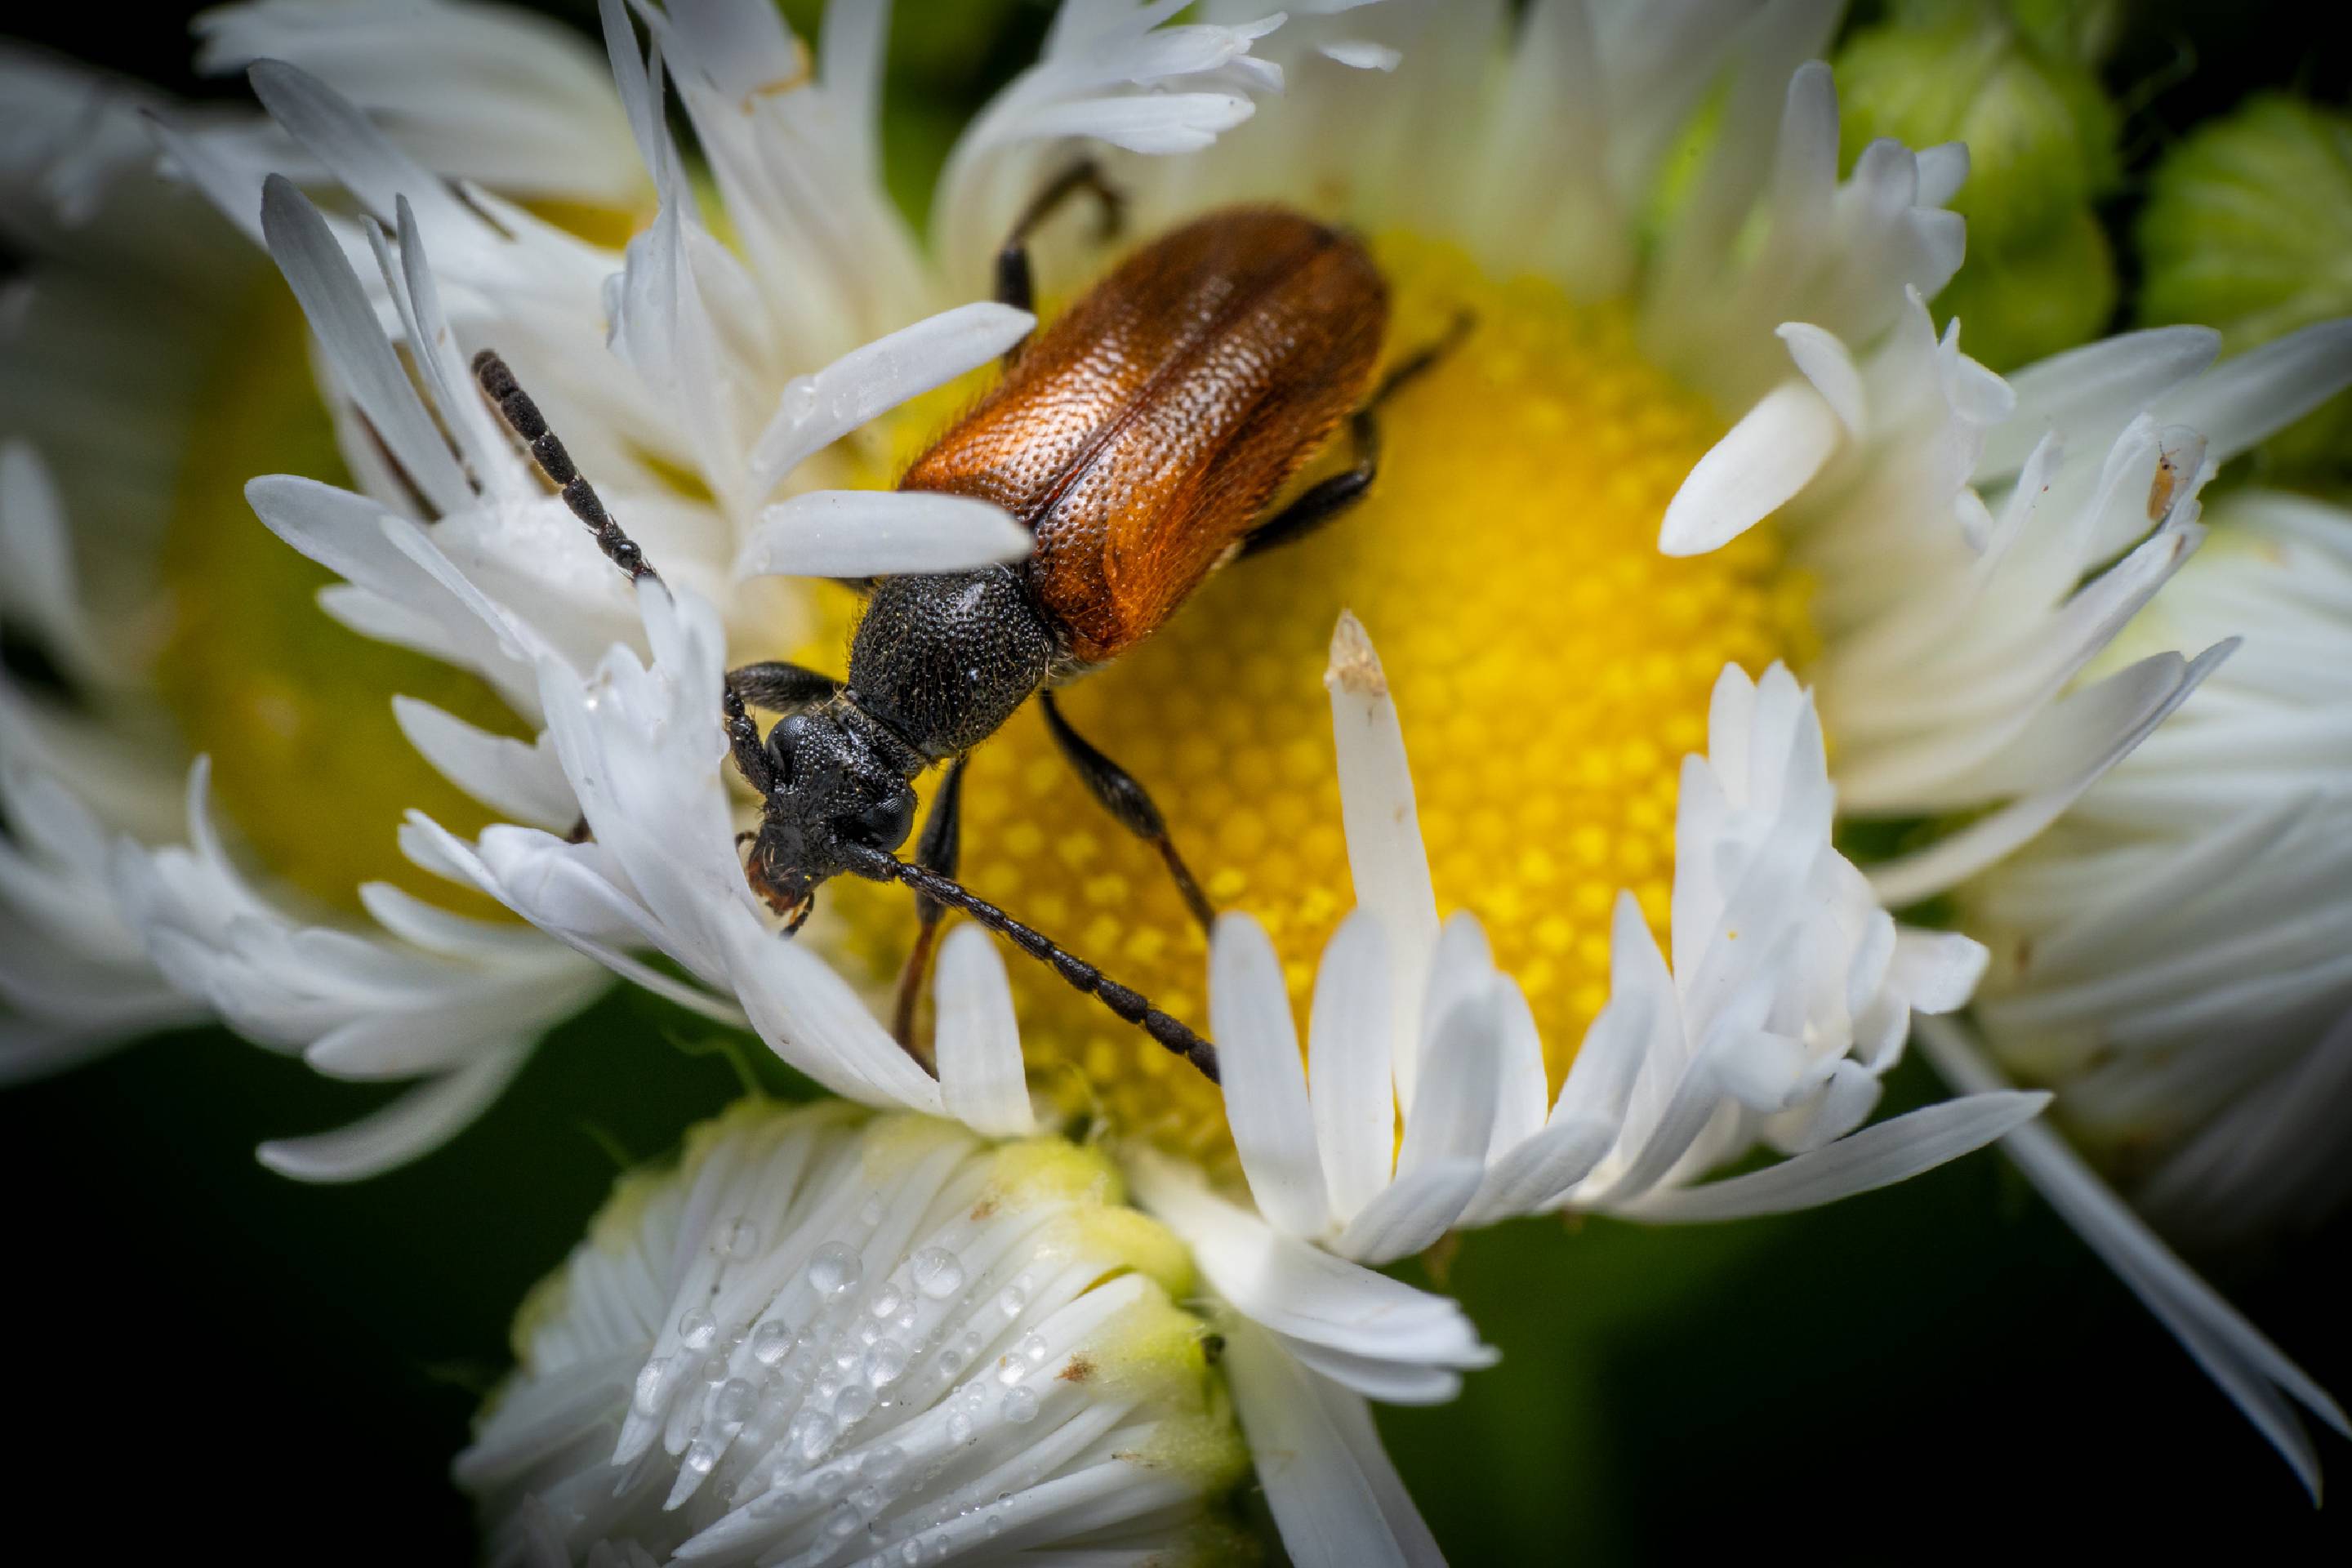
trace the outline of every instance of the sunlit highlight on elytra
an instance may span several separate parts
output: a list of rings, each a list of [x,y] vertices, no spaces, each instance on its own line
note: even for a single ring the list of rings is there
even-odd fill
[[[1606,994],[1608,908],[1627,887],[1663,934],[1671,888],[1675,786],[1681,755],[1704,746],[1707,692],[1727,659],[1755,669],[1807,655],[1803,594],[1766,528],[1703,560],[1668,560],[1654,546],[1664,504],[1719,429],[1706,404],[1642,362],[1622,307],[1579,307],[1547,282],[1492,282],[1453,249],[1399,237],[1374,247],[1396,291],[1391,356],[1438,339],[1465,306],[1480,324],[1464,348],[1399,395],[1383,419],[1383,472],[1369,500],[1310,538],[1213,576],[1153,639],[1066,692],[1071,721],[1150,787],[1213,901],[1253,910],[1275,936],[1301,1016],[1321,944],[1352,904],[1321,671],[1337,613],[1352,607],[1377,638],[1401,709],[1440,906],[1476,910],[1542,1024],[1555,1081]],[[969,885],[1205,1029],[1204,942],[1153,853],[1109,820],[1060,759],[1032,705],[977,752],[966,781],[962,876]],[[1013,965],[1025,1046],[1042,1087],[1168,1146],[1215,1158],[1227,1142],[1214,1088],[1032,964]],[[838,880],[826,889],[828,945],[874,985],[887,984],[915,924],[904,891]],[[951,411],[934,405],[904,421],[908,456]],[[826,668],[838,664],[839,647],[808,650]]]

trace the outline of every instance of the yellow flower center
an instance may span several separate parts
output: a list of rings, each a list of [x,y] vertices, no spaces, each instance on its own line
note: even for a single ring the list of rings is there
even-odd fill
[[[1679,759],[1704,745],[1708,692],[1727,660],[1754,671],[1809,651],[1804,591],[1768,526],[1701,560],[1668,560],[1655,547],[1664,507],[1720,427],[1705,403],[1642,360],[1625,307],[1578,305],[1548,281],[1489,279],[1454,247],[1397,236],[1374,247],[1393,289],[1392,357],[1431,343],[1465,307],[1478,322],[1469,341],[1383,409],[1381,473],[1367,500],[1305,540],[1219,573],[1150,641],[1065,693],[1073,726],[1145,784],[1213,901],[1254,912],[1272,932],[1302,1018],[1322,944],[1352,904],[1322,670],[1338,612],[1351,607],[1376,638],[1402,716],[1439,903],[1475,910],[1541,1024],[1555,1085],[1607,993],[1609,908],[1629,888],[1662,935],[1669,909]],[[975,889],[1205,1031],[1205,942],[1152,851],[1120,830],[1063,763],[1033,704],[976,752],[967,778],[961,876]],[[1014,959],[1012,970],[1026,1050],[1038,1077],[1129,1131],[1212,1160],[1228,1146],[1216,1089],[1038,965]],[[824,894],[844,923],[837,945],[877,984],[892,975],[914,924],[904,893],[840,879]],[[1342,441],[1315,472],[1344,461]]]

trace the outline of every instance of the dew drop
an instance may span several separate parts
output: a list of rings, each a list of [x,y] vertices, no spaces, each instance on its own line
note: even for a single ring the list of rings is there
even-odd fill
[[[833,1423],[824,1415],[814,1411],[803,1410],[793,1419],[787,1439],[805,1462],[815,1460],[829,1448],[834,1437]]]
[[[792,1329],[781,1321],[772,1320],[761,1323],[753,1331],[750,1342],[752,1356],[764,1366],[774,1366],[791,1352],[795,1336]]]
[[[845,1429],[871,1413],[874,1406],[874,1395],[868,1388],[861,1384],[853,1384],[840,1392],[833,1405],[835,1423]]]
[[[1024,1425],[1034,1419],[1038,1413],[1039,1398],[1034,1391],[1024,1386],[1016,1386],[1007,1390],[1003,1396],[1000,1412],[1005,1421],[1017,1425]]]
[[[719,1456],[718,1447],[708,1440],[697,1440],[688,1446],[681,1460],[684,1469],[698,1475],[707,1475],[716,1465]]]
[[[723,1426],[739,1427],[751,1417],[757,1406],[757,1392],[750,1382],[741,1378],[732,1378],[721,1385],[713,1400],[712,1415]]]
[[[862,1264],[858,1255],[843,1242],[829,1242],[816,1250],[808,1266],[807,1276],[811,1284],[823,1298],[837,1298],[856,1287],[862,1276]]]
[[[1028,1368],[1019,1360],[1011,1354],[999,1358],[995,1370],[995,1376],[1000,1383],[1006,1385],[1017,1384],[1027,1373]]]
[[[870,1307],[871,1315],[876,1319],[887,1320],[898,1313],[906,1304],[906,1294],[896,1285],[886,1282],[876,1294]]]
[[[961,1289],[965,1278],[963,1267],[956,1254],[943,1247],[930,1247],[917,1251],[909,1260],[909,1273],[915,1287],[923,1296],[932,1300],[943,1300],[953,1295]]]
[[[946,1423],[947,1433],[951,1442],[961,1446],[971,1442],[973,1436],[973,1424],[970,1415],[959,1408],[950,1414]]]
[[[938,1360],[939,1367],[943,1374],[951,1377],[961,1373],[965,1363],[966,1358],[963,1352],[958,1347],[951,1346],[940,1351]]]
[[[907,1350],[896,1341],[885,1339],[877,1342],[867,1352],[866,1371],[869,1384],[877,1388],[894,1382],[904,1373],[909,1359]]]
[[[827,1517],[825,1526],[828,1534],[837,1539],[843,1539],[854,1533],[864,1521],[855,1507],[845,1502],[837,1506]]]
[[[1031,1331],[1015,1343],[1015,1351],[1032,1365],[1042,1365],[1048,1354],[1047,1342],[1040,1332]]]
[[[635,1381],[634,1407],[640,1415],[654,1416],[660,1413],[662,1406],[663,1378],[668,1365],[666,1358],[656,1357],[648,1360],[641,1368]]]
[[[758,1229],[747,1220],[738,1217],[722,1228],[716,1245],[716,1250],[722,1258],[732,1261],[747,1261],[756,1256],[760,1240]]]
[[[860,1220],[867,1226],[878,1226],[885,1215],[886,1208],[879,1195],[870,1195],[860,1209]]]
[[[865,1472],[877,1482],[887,1485],[906,1472],[908,1462],[908,1457],[903,1449],[894,1445],[884,1445],[871,1451],[866,1458]]]
[[[709,1349],[716,1340],[717,1325],[711,1315],[699,1310],[687,1311],[679,1320],[678,1329],[682,1342],[688,1350],[698,1352]]]
[[[1027,1288],[1017,1280],[1005,1287],[999,1298],[998,1304],[1003,1315],[1008,1319],[1016,1318],[1025,1310],[1030,1299]]]

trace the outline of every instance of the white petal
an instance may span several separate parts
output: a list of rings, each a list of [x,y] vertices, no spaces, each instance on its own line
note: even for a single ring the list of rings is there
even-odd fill
[[[1799,370],[1836,415],[1849,438],[1864,437],[1867,427],[1867,398],[1861,373],[1847,347],[1834,334],[1811,323],[1790,322],[1782,324],[1777,331]]]
[[[501,1091],[530,1056],[526,1048],[483,1049],[469,1065],[416,1087],[385,1107],[335,1131],[265,1142],[257,1152],[261,1163],[278,1173],[304,1182],[338,1183],[362,1180],[395,1168],[436,1149],[475,1119]]]
[[[1621,1127],[1615,1120],[1574,1117],[1555,1121],[1491,1161],[1475,1200],[1463,1217],[1465,1225],[1484,1225],[1538,1211],[1553,1203],[1588,1175],[1614,1145]]]
[[[1999,1091],[1948,1100],[1882,1122],[1825,1146],[1753,1173],[1696,1186],[1656,1190],[1627,1205],[1624,1212],[1645,1220],[1673,1222],[1713,1221],[1789,1212],[1817,1205],[1899,1182],[1996,1141],[2028,1121],[2050,1102],[2048,1094]]]
[[[1354,1216],[1331,1246],[1341,1255],[1377,1268],[1431,1247],[1453,1226],[1477,1195],[1486,1175],[1483,1160],[1455,1156],[1428,1161],[1417,1170],[1400,1176]]]
[[[1789,501],[1819,473],[1837,449],[1845,428],[1830,403],[1808,383],[1790,379],[1769,391],[1693,468],[1667,508],[1659,538],[1659,550],[1670,556],[1698,555],[1721,548]]]
[[[976,926],[962,923],[949,932],[940,950],[935,992],[937,1009],[936,1051],[941,1096],[947,1113],[989,1137],[1027,1137],[1037,1130],[1026,1085],[1011,989],[1001,957],[987,932]]]
[[[1913,1011],[1933,1015],[1955,1011],[1968,1003],[1985,971],[1990,954],[1983,945],[1960,933],[1927,931],[1899,927],[1889,973],[1889,984],[1906,996]]]
[[[579,818],[579,808],[544,733],[535,744],[487,732],[430,704],[405,696],[394,696],[394,711],[404,734],[434,768],[470,795],[515,820],[561,834],[569,831]]]
[[[1000,507],[970,498],[913,491],[846,490],[807,492],[763,510],[735,564],[738,578],[767,574],[843,577],[962,573],[1025,558],[1034,547],[1034,537]]]
[[[2185,425],[2206,436],[2212,462],[2223,463],[2294,421],[2352,382],[2352,319],[2311,325],[2227,361],[2205,375],[2156,401],[2149,410],[2161,425]]]
[[[1444,1560],[1379,1444],[1360,1397],[1347,1409],[1336,1408],[1351,1396],[1323,1386],[1264,1331],[1243,1322],[1228,1337],[1226,1355],[1234,1405],[1289,1558],[1301,1568],[1439,1568]]]
[[[1399,717],[1368,633],[1351,613],[1343,611],[1335,626],[1325,683],[1329,693],[1348,855],[1359,905],[1379,918],[1390,947],[1391,1052],[1400,1101],[1410,1106],[1414,1090],[1413,1066],[1419,1055],[1423,991],[1439,932],[1435,901]]]
[[[1918,852],[1874,866],[1869,878],[1883,905],[1898,909],[1942,890],[1978,872],[2039,834],[2170,715],[2236,646],[2234,641],[2212,647],[2185,665],[2177,655],[2156,656],[2124,675],[2140,671],[2162,677],[2154,700],[2141,705],[2131,724],[2075,775],[2023,796]]]
[[[1303,1237],[1320,1237],[1329,1218],[1305,1072],[1278,957],[1261,926],[1246,913],[1227,912],[1217,919],[1212,942],[1210,1007],[1223,1077],[1223,1095],[1235,1147],[1258,1208],[1279,1229]]]
[[[2177,326],[2124,334],[2073,349],[2015,372],[2008,378],[2017,397],[2012,417],[1987,433],[1985,447],[1974,477],[1986,483],[2019,471],[2028,455],[2053,429],[2111,433],[2149,405],[2150,398],[2203,371],[2220,353],[2221,335],[2208,327]]]
[[[1344,1225],[1388,1184],[1393,1164],[1396,1115],[1391,1069],[1390,974],[1385,935],[1375,914],[1360,908],[1344,921],[1325,948],[1317,976],[1308,1032],[1308,1060],[1313,1114],[1332,1216]]]
[[[752,494],[762,496],[808,457],[890,409],[999,357],[1021,341],[1036,323],[1033,314],[1001,304],[982,302],[960,306],[862,346],[814,374],[793,378],[783,389],[776,414],[758,439],[752,456]]]
[[[420,402],[345,258],[318,211],[290,181],[273,174],[264,187],[262,226],[269,250],[326,349],[336,374],[412,483],[443,513],[457,510],[471,500],[472,490]]]
[[[2339,1433],[2352,1436],[2352,1426],[2336,1402],[2158,1237],[2047,1124],[2027,1124],[2010,1134],[2004,1149],[2046,1199],[2173,1334],[2292,1466],[2316,1503],[2320,1493],[2318,1458],[2308,1438],[2272,1390],[2274,1384]],[[2003,1082],[1959,1024],[1931,1018],[1918,1027],[1920,1043],[1945,1079],[1960,1090],[1980,1094],[1996,1091]]]

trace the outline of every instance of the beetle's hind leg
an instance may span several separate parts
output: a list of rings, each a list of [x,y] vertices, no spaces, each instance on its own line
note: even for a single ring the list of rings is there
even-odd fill
[[[1083,158],[1072,163],[1038,193],[1017,220],[999,251],[995,262],[995,299],[1022,310],[1034,310],[1034,277],[1028,247],[1029,237],[1068,200],[1082,191],[1092,195],[1101,205],[1100,237],[1107,242],[1117,237],[1124,225],[1125,195],[1107,181],[1098,163],[1093,158]],[[1007,356],[1008,362],[1019,353],[1018,344]]]
[[[1116,763],[1079,735],[1062,714],[1052,692],[1041,693],[1040,701],[1049,729],[1057,746],[1096,799],[1128,830],[1158,851],[1192,914],[1206,931],[1213,925],[1216,911],[1173,844],[1161,813],[1140,784]]]
[[[898,1044],[919,1061],[925,1061],[925,1055],[915,1043],[915,1010],[935,948],[945,908],[937,899],[919,888],[915,893],[919,928],[895,987],[892,1033]],[[966,758],[958,757],[949,764],[918,840],[914,863],[922,868],[950,879],[957,876],[961,840],[961,790]]]
[[[1459,347],[1475,325],[1475,317],[1466,310],[1459,315],[1444,335],[1395,365],[1348,423],[1355,460],[1348,469],[1313,483],[1288,503],[1256,525],[1244,540],[1241,555],[1253,555],[1303,537],[1364,498],[1379,471],[1381,450],[1378,412],[1387,400]]]

